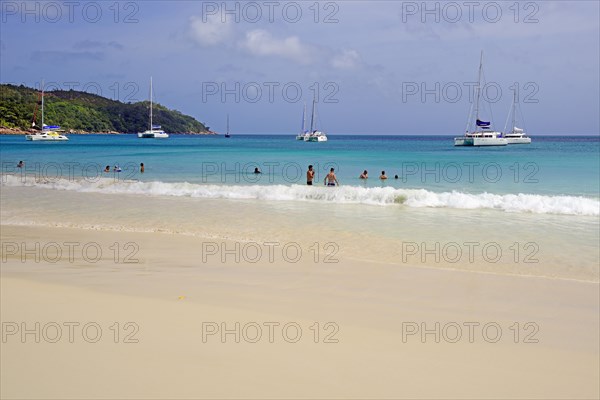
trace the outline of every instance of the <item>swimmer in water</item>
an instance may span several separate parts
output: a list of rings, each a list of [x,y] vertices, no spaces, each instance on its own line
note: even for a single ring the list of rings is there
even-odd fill
[[[339,182],[337,180],[334,170],[334,168],[331,168],[329,174],[325,177],[324,182],[325,185],[328,186],[339,186]]]

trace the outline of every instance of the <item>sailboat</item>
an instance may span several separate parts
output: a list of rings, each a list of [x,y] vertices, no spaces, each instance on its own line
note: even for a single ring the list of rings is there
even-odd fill
[[[224,137],[226,138],[230,138],[231,137],[229,127],[229,114],[227,114],[227,129],[226,133]]]
[[[512,116],[512,131],[502,134],[507,140],[508,144],[531,144],[531,138],[527,136],[523,129],[516,126],[516,118],[517,98],[516,89],[513,92],[513,100],[511,112],[509,112],[505,126],[504,132],[506,132],[506,126],[508,123],[508,119]]]
[[[304,103],[304,106],[302,118],[302,124],[301,133],[296,136],[296,140],[303,141],[309,134],[309,133],[306,129],[306,103]]]
[[[328,140],[326,134],[322,132],[315,129],[315,121],[316,99],[314,96],[313,99],[311,118],[310,131],[304,136],[303,140],[306,142],[324,142]]]
[[[153,89],[152,76],[150,79],[150,129],[143,132],[138,132],[138,138],[168,138],[169,134],[164,132],[159,125],[153,125]]]
[[[56,125],[49,126],[44,123],[44,83],[42,79],[41,86],[41,121],[42,127],[41,132],[32,133],[25,136],[27,141],[69,141],[68,137],[59,133],[61,127]],[[34,114],[34,120],[32,123],[32,127],[36,127],[35,120],[35,111]]]
[[[478,77],[478,82],[476,88],[476,102],[472,105],[465,133],[463,136],[454,138],[454,146],[504,146],[508,144],[507,138],[502,137],[502,133],[491,130],[491,123],[480,118],[481,83],[482,82],[483,64],[483,50],[481,53]],[[473,105],[475,108],[475,129],[472,131],[468,131],[473,121],[472,118]]]

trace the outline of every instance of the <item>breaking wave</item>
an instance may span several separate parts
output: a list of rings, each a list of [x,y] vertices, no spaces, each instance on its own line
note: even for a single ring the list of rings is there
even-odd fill
[[[438,193],[422,189],[397,189],[389,187],[377,188],[368,188],[352,186],[344,186],[333,188],[298,185],[253,185],[245,186],[163,182],[157,181],[150,182],[101,179],[95,181],[58,178],[44,181],[31,177],[24,178],[16,175],[2,175],[2,186],[22,186],[91,193],[129,194],[155,196],[179,196],[216,199],[252,199],[270,201],[301,201],[388,206],[428,207],[462,209],[493,209],[509,212],[596,216],[600,215],[600,203],[598,199],[574,196],[552,196],[532,194],[495,194],[487,193],[473,194],[455,191]]]

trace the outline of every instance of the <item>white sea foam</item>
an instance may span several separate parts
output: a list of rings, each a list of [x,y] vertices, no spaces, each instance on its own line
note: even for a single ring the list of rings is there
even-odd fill
[[[600,203],[598,199],[574,196],[552,196],[532,194],[495,194],[487,193],[473,194],[454,191],[437,193],[423,189],[397,189],[389,187],[371,188],[348,186],[329,188],[316,186],[312,187],[301,185],[257,185],[243,186],[161,182],[121,181],[109,179],[102,179],[94,181],[66,179],[56,179],[41,181],[31,177],[24,178],[16,175],[2,175],[2,186],[23,186],[92,193],[129,194],[156,196],[180,196],[219,199],[254,199],[268,201],[301,201],[388,206],[428,207],[466,209],[494,209],[510,212],[596,216],[600,215]]]

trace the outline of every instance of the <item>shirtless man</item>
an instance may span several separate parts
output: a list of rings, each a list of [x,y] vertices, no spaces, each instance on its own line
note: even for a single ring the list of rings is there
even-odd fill
[[[368,171],[366,170],[364,170],[362,174],[359,177],[359,179],[368,179]]]
[[[315,173],[315,172],[312,165],[309,165],[308,168],[306,175],[307,183],[307,185],[313,185],[313,181]]]
[[[334,168],[331,168],[329,174],[325,177],[324,184],[327,186],[339,186],[339,182],[337,180],[336,176],[334,172]]]
[[[385,173],[385,171],[381,171],[381,175],[380,175],[379,179],[384,180],[388,179]]]

